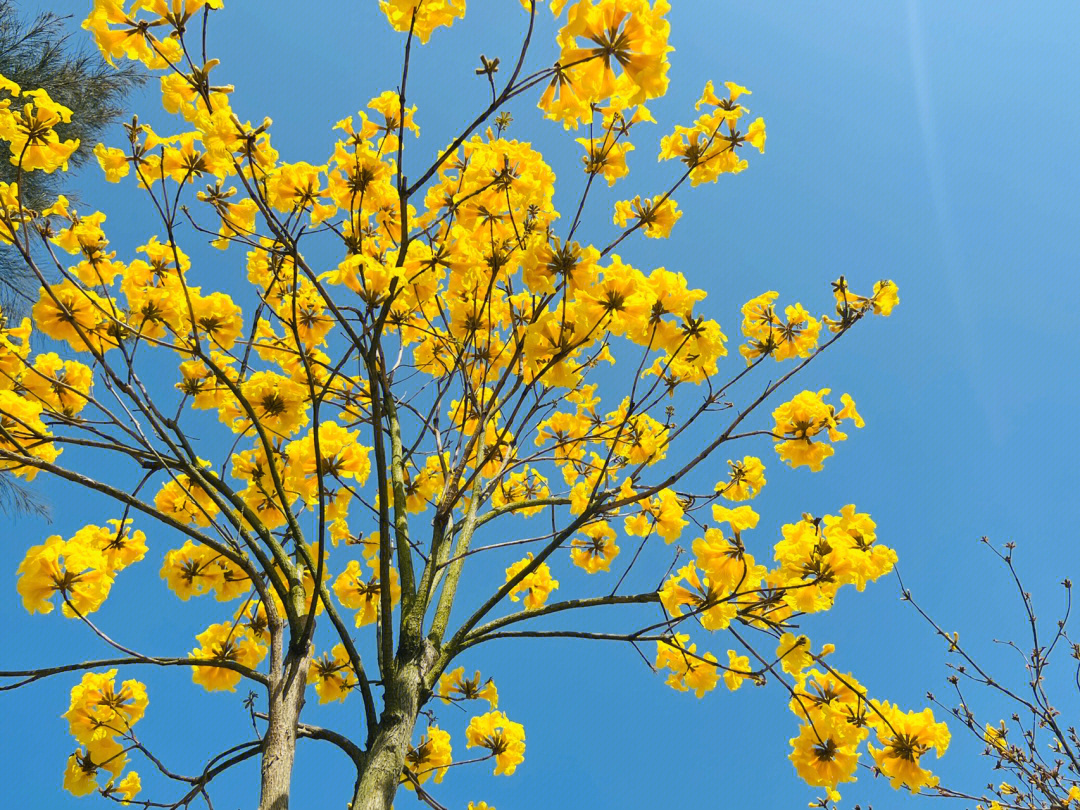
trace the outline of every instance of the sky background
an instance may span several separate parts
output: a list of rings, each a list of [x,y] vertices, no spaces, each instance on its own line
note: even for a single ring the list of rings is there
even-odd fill
[[[619,252],[634,266],[677,270],[710,294],[701,310],[718,319],[733,342],[727,372],[742,368],[735,349],[741,303],[768,289],[821,314],[831,308],[830,282],[843,272],[857,292],[886,277],[898,283],[902,303],[891,318],[867,321],[808,368],[787,392],[825,387],[853,394],[866,421],[817,474],[784,468],[766,442],[736,449],[765,459],[769,484],[753,505],[763,518],[748,543],[764,559],[782,524],[855,504],[877,521],[880,540],[898,550],[903,578],[924,606],[1012,684],[1023,685],[1019,659],[992,639],[1025,639],[1020,607],[1006,572],[976,540],[1018,543],[1018,568],[1048,628],[1061,610],[1060,579],[1080,576],[1074,518],[1080,481],[1072,432],[1078,394],[1076,308],[1080,251],[1080,115],[1079,6],[1063,3],[951,2],[764,2],[735,4],[678,0],[672,12],[671,92],[651,106],[659,125],[635,130],[630,176],[594,199],[580,236],[607,244],[612,201],[664,190],[677,167],[654,162],[659,140],[675,123],[690,124],[704,81],[737,81],[753,90],[746,105],[768,122],[767,154],[751,154],[749,171],[675,196],[685,213],[668,240],[629,239]],[[502,708],[528,731],[526,760],[513,777],[491,777],[490,768],[454,769],[433,794],[453,810],[482,798],[501,810],[678,805],[804,807],[817,793],[800,782],[786,756],[797,727],[779,687],[718,690],[701,699],[672,691],[628,648],[542,640],[484,644],[460,662],[496,678]],[[321,161],[333,146],[332,124],[398,82],[404,38],[390,30],[372,2],[230,2],[210,20],[210,53],[223,61],[212,80],[237,86],[233,107],[246,118],[272,117],[274,143],[285,160]],[[856,675],[875,695],[918,710],[928,689],[945,695],[945,653],[888,577],[861,594],[844,589],[833,612],[804,622],[811,639],[836,643],[833,665]],[[415,54],[408,91],[423,132],[411,164],[426,163],[486,103],[487,85],[471,74],[480,53],[513,61],[526,17],[515,1],[470,0],[468,15]],[[27,617],[15,589],[15,570],[28,546],[106,518],[97,501],[40,477],[33,486],[54,508],[52,525],[26,518],[0,524],[8,586],[0,592],[3,670],[109,656],[102,644],[61,614]],[[89,806],[59,791],[70,739],[63,719],[73,675],[1,695],[0,765],[7,807],[43,808]],[[205,694],[182,672],[152,673],[141,667],[126,674],[149,683],[150,707],[136,731],[177,771],[198,772],[207,755],[251,737],[240,692]],[[156,576],[162,555],[181,540],[142,521],[152,550],[144,562],[123,574],[97,620],[125,643],[154,655],[184,654],[205,624],[222,619],[228,609],[206,600],[179,604]],[[72,181],[86,205],[107,212],[107,233],[123,259],[158,229],[131,186],[107,186],[93,165]],[[533,141],[559,176],[556,205],[569,210],[584,183],[575,135],[540,119],[531,99],[514,105],[510,136]],[[307,740],[298,749],[293,807],[343,807],[352,781],[338,750]],[[954,747],[935,767],[949,787],[977,791],[992,776],[978,759],[981,747],[953,722]],[[865,776],[844,790],[841,806],[914,807],[922,803]],[[216,808],[253,807],[258,768],[252,763],[214,784]],[[193,250],[205,280],[242,273],[243,253]],[[359,699],[337,708],[308,707],[304,719],[344,729],[359,723]],[[543,8],[529,68],[554,61],[554,25]],[[141,119],[170,132],[153,82],[131,104]],[[462,758],[464,714],[434,706]],[[89,2],[20,3],[84,17]],[[581,586],[584,575],[565,562],[553,573],[570,587]],[[1072,723],[1080,712],[1074,691],[1060,706]],[[698,638],[722,656],[728,640]],[[1068,684],[1063,657],[1050,684]],[[396,807],[418,806],[403,791]],[[119,126],[105,142],[121,146]],[[619,626],[606,615],[595,628]]]

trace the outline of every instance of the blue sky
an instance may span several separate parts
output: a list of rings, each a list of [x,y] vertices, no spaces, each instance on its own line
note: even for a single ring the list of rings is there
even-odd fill
[[[1005,572],[976,539],[1018,543],[1018,567],[1049,626],[1061,608],[1059,580],[1080,575],[1072,513],[1080,480],[1070,425],[1079,394],[1075,318],[1080,254],[1079,65],[1074,52],[1080,9],[1066,3],[931,2],[721,4],[680,0],[672,11],[671,92],[651,106],[659,124],[636,135],[630,175],[591,209],[581,233],[604,244],[611,234],[610,201],[661,190],[674,169],[653,160],[660,136],[690,119],[705,79],[738,81],[754,90],[747,105],[768,122],[768,148],[744,174],[676,195],[685,214],[667,241],[632,240],[621,253],[636,266],[677,269],[710,294],[704,308],[735,338],[740,304],[766,289],[821,313],[830,307],[829,282],[843,272],[857,291],[884,277],[897,281],[902,303],[891,318],[866,322],[808,369],[796,387],[851,392],[867,422],[817,474],[783,468],[767,445],[746,446],[770,467],[756,539],[761,557],[781,524],[853,503],[874,517],[882,540],[898,550],[902,575],[921,602],[1013,683],[1022,684],[1021,666],[991,639],[1022,637],[1019,606]],[[776,807],[804,807],[816,794],[799,781],[786,757],[796,726],[777,687],[714,692],[701,700],[669,690],[628,648],[577,643],[509,641],[481,646],[461,663],[496,677],[504,710],[528,732],[526,762],[511,779],[480,768],[451,774],[435,795],[451,809],[482,798],[502,810],[560,807],[651,807],[662,801],[736,807],[765,799]],[[272,116],[275,145],[286,160],[319,160],[332,147],[331,125],[398,81],[403,38],[390,31],[372,3],[266,0],[255,5],[232,0],[212,19],[209,50],[223,61],[212,77],[237,86],[233,107],[244,117]],[[837,643],[833,666],[854,672],[876,695],[921,709],[927,689],[946,695],[944,653],[888,578],[860,593],[843,593],[833,613],[804,623],[812,639]],[[413,63],[409,93],[423,131],[414,162],[443,146],[485,101],[486,86],[471,74],[481,52],[510,62],[524,20],[516,1],[470,0],[467,19],[435,34]],[[14,588],[14,571],[26,547],[55,532],[67,536],[100,513],[92,499],[39,478],[34,486],[55,508],[52,526],[24,518],[2,528],[8,585],[0,595],[5,669],[105,656],[101,643],[58,615],[26,617]],[[9,805],[41,808],[81,806],[58,789],[70,738],[61,714],[74,678],[58,678],[0,698],[6,718],[0,760]],[[150,685],[150,709],[138,730],[176,770],[197,771],[206,755],[246,738],[242,693],[203,695],[183,673],[141,673]],[[180,539],[155,530],[148,559],[123,579],[99,616],[103,627],[150,654],[181,654],[194,645],[193,634],[223,615],[216,603],[177,603],[156,576],[162,553]],[[569,209],[583,183],[574,136],[539,118],[530,101],[515,105],[511,136],[533,140],[560,177],[556,203]],[[108,213],[108,232],[121,257],[155,231],[128,187],[107,186],[91,167],[73,181],[84,200]],[[307,741],[298,750],[294,807],[341,807],[351,782],[338,751]],[[954,745],[938,767],[950,787],[976,790],[993,776],[977,760],[980,747],[954,724]],[[888,808],[919,803],[864,775],[841,804]],[[252,766],[224,780],[213,794],[217,808],[251,807],[258,772]],[[539,68],[554,61],[553,27],[545,9],[531,65]],[[132,105],[141,118],[170,131],[152,84]],[[344,728],[359,720],[357,701],[341,709],[310,711],[313,721]],[[435,707],[463,755],[462,717]],[[197,254],[240,273],[241,252]],[[65,0],[50,5],[83,17],[83,5]],[[177,731],[183,717],[196,717],[197,728]],[[1065,714],[1080,712],[1074,692]]]

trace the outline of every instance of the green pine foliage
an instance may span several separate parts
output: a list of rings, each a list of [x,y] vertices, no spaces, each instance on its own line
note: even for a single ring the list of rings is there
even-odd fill
[[[145,80],[145,76],[130,64],[115,69],[104,61],[96,50],[74,45],[65,29],[67,18],[52,12],[45,12],[30,20],[21,18],[16,4],[10,0],[0,0],[0,73],[26,89],[45,88],[50,97],[73,110],[72,123],[55,127],[60,139],[79,139],[80,145],[71,160],[76,167],[86,162],[103,130],[118,119],[124,112],[123,103],[128,94]],[[12,247],[0,245],[0,305],[5,317],[22,317],[30,308],[26,290],[30,286],[25,263]],[[62,184],[72,176],[68,173],[25,172],[20,181],[24,202],[31,208],[46,208],[59,193],[73,194]],[[43,513],[46,507],[6,475],[0,473],[0,513],[25,512]],[[17,168],[5,159],[0,159],[0,182],[16,182]]]

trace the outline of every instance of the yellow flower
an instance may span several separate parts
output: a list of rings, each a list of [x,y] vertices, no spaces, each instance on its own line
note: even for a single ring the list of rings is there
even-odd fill
[[[416,781],[422,784],[434,774],[434,781],[440,784],[452,761],[452,750],[449,733],[435,726],[429,726],[418,744],[410,748],[406,755],[405,765]],[[407,789],[415,789],[414,782],[403,773],[400,781]]]
[[[890,280],[882,280],[875,283],[872,296],[868,298],[857,294],[851,291],[844,276],[832,283],[836,304],[837,318],[823,318],[831,332],[838,332],[850,326],[864,314],[871,311],[875,314],[889,316],[899,301],[897,285]]]
[[[16,82],[0,74],[0,90],[16,97],[21,94],[21,88]]]
[[[645,0],[581,0],[569,10],[567,21],[557,37],[562,48],[559,62],[576,91],[593,104],[616,98],[622,106],[629,107],[663,95],[667,89],[668,54],[672,49],[668,42],[671,27],[664,16],[671,7],[667,0],[656,0],[651,4]]]
[[[785,632],[781,637],[777,648],[776,655],[780,659],[783,670],[788,673],[797,676],[813,664],[813,660],[810,650],[810,642],[807,636],[803,635],[796,636],[789,632]]]
[[[511,601],[519,601],[519,592],[525,592],[523,604],[524,609],[529,610],[542,607],[551,592],[559,587],[559,582],[551,577],[550,569],[546,563],[542,562],[531,572],[514,585],[509,594]],[[510,582],[514,578],[532,562],[533,556],[530,552],[526,558],[515,563],[506,569],[506,582]]]
[[[107,219],[103,212],[98,211],[86,216],[80,216],[75,212],[69,212],[71,222],[69,226],[61,230],[51,237],[51,241],[72,255],[80,254],[89,259],[93,259],[101,257],[108,241],[101,224]]]
[[[735,532],[741,532],[749,528],[756,528],[760,517],[750,506],[741,506],[731,509],[717,504],[712,506],[712,512],[713,520],[719,523],[727,522]]]
[[[520,471],[511,473],[501,478],[498,485],[492,495],[491,502],[493,507],[500,508],[512,504],[524,503],[548,498],[550,494],[546,479],[536,470],[527,465]],[[527,517],[540,513],[545,509],[543,505],[515,509],[515,513]]]
[[[472,679],[465,679],[464,674],[464,667],[459,667],[449,673],[444,673],[440,678],[436,693],[445,703],[449,703],[461,700],[473,700],[482,699],[487,700],[492,709],[498,709],[498,694],[493,680],[489,678],[486,682],[482,682],[480,671],[476,671]]]
[[[122,570],[128,566],[143,559],[148,550],[144,533],[138,530],[132,531],[131,520],[109,519],[106,526],[88,525],[77,531],[72,540],[96,548],[102,552],[109,570],[114,572]]]
[[[355,619],[356,626],[361,627],[372,623],[377,619],[381,603],[381,584],[379,580],[379,562],[377,554],[369,560],[368,564],[374,574],[366,581],[362,578],[360,562],[356,560],[351,560],[344,571],[335,580],[333,590],[344,607],[358,610]],[[400,589],[398,573],[391,565],[390,572],[390,592],[392,605],[396,605],[400,599]]]
[[[240,385],[241,394],[262,426],[272,434],[292,436],[307,422],[307,408],[308,390],[304,384],[272,372],[260,371],[254,373]],[[235,433],[246,432],[251,426],[251,418],[247,409],[230,394],[219,408],[219,419],[229,425]]]
[[[207,492],[198,484],[193,482],[187,474],[180,474],[164,484],[155,497],[154,505],[160,512],[170,515],[183,522],[203,527],[210,526],[220,509]]]
[[[426,44],[433,30],[438,27],[452,25],[455,19],[463,18],[465,13],[465,0],[380,0],[380,7],[393,28],[398,31],[406,32],[411,31],[422,44]]]
[[[181,548],[167,551],[160,573],[161,578],[166,580],[167,585],[182,601],[186,601],[193,595],[200,595],[216,588],[222,579],[222,569],[216,564],[219,558],[218,552],[188,539]]]
[[[190,658],[220,662],[231,661],[251,669],[256,668],[268,652],[268,648],[252,637],[247,626],[225,622],[212,625],[195,637],[201,645],[191,651]],[[201,665],[192,667],[192,680],[208,691],[234,691],[242,676],[239,672],[227,668]]]
[[[318,492],[320,485],[325,489],[335,481],[343,483],[347,480],[355,481],[356,486],[363,486],[370,471],[370,448],[358,443],[359,431],[349,431],[332,421],[319,423],[316,431],[310,431],[306,437],[289,443],[285,452],[288,462],[285,479],[288,490],[296,493],[310,506],[314,507],[318,502]],[[319,457],[315,452],[316,433],[319,446]],[[347,496],[349,491],[342,490]]]
[[[746,456],[740,461],[727,461],[730,469],[728,482],[716,484],[716,490],[720,495],[728,500],[737,502],[752,499],[757,496],[767,481],[764,476],[765,466],[758,457]]]
[[[611,563],[621,550],[615,543],[616,533],[606,521],[597,521],[589,524],[582,528],[581,533],[585,537],[576,537],[572,540],[570,556],[573,563],[591,574],[601,571],[608,571]]]
[[[760,153],[764,153],[765,149],[766,133],[764,120],[759,117],[750,124],[745,136],[745,141],[749,143],[759,150]]]
[[[833,557],[843,557],[843,562],[832,562],[832,568],[837,569],[842,567],[845,571],[844,581],[853,583],[860,592],[868,581],[873,581],[890,572],[897,562],[897,556],[894,550],[876,542],[876,525],[867,513],[855,513],[855,506],[850,504],[842,507],[840,516],[825,515],[823,519],[822,535],[831,547]]]
[[[141,781],[138,773],[134,771],[130,771],[121,781],[111,786],[111,793],[121,795],[125,798],[121,801],[121,805],[128,805],[141,790]]]
[[[172,64],[183,63],[183,47],[176,37],[171,35],[161,39],[153,35],[157,28],[144,26],[126,14],[121,3],[111,0],[102,0],[95,3],[92,13],[82,22],[82,27],[92,33],[104,58],[112,65],[115,58],[124,58],[140,61],[151,70],[168,68]],[[220,8],[220,0],[209,0],[198,4]],[[187,0],[187,8],[190,12],[196,7],[193,0]],[[139,9],[137,4],[132,13]]]
[[[641,512],[626,518],[624,522],[624,530],[632,536],[646,537],[650,531],[655,531],[669,544],[679,538],[683,529],[689,523],[684,518],[684,509],[675,492],[665,488],[654,497],[640,501]]]
[[[895,283],[890,280],[884,280],[875,282],[872,299],[874,313],[889,316],[893,308],[899,304],[898,289]]]
[[[868,720],[877,733],[877,739],[882,745],[881,749],[869,744],[867,748],[881,772],[888,777],[893,788],[897,789],[902,785],[907,787],[912,793],[919,792],[923,786],[932,787],[938,785],[938,778],[920,766],[921,757],[933,749],[939,758],[946,750],[950,741],[950,734],[944,722],[935,722],[932,710],[928,708],[920,712],[905,712],[887,702],[878,703],[875,699],[872,703],[877,712],[867,713]]]
[[[43,405],[13,391],[0,389],[0,428],[4,429],[0,436],[0,449],[52,463],[62,452],[48,439],[52,435],[47,426],[42,420]],[[11,460],[0,460],[0,471],[7,471],[27,480],[32,480],[38,472],[37,468]]]
[[[118,317],[114,306],[90,290],[82,289],[69,279],[42,290],[40,298],[32,309],[33,322],[40,331],[52,338],[66,341],[76,351],[86,351],[92,348],[97,351],[105,351],[118,345],[115,336],[110,333],[110,326]]]
[[[692,186],[696,186],[704,182],[715,182],[721,174],[742,172],[748,166],[748,162],[738,157],[735,150],[748,143],[763,151],[765,136],[763,119],[756,120],[745,134],[738,129],[739,119],[748,111],[735,101],[739,96],[750,91],[732,83],[727,83],[731,98],[720,99],[709,81],[702,97],[696,104],[697,110],[706,105],[713,108],[698,118],[692,127],[676,126],[673,133],[662,138],[659,160],[678,159],[688,167]]]
[[[22,91],[21,96],[27,100],[19,110],[11,111],[7,103],[0,107],[0,138],[9,142],[11,152],[10,163],[24,171],[41,170],[48,173],[58,170],[67,171],[68,160],[79,146],[79,140],[69,140],[61,142],[54,128],[58,124],[71,122],[72,110],[52,100],[45,89]]]
[[[467,748],[482,747],[491,751],[496,761],[495,775],[505,774],[512,775],[518,765],[524,761],[525,741],[524,729],[522,725],[508,720],[505,713],[494,711],[472,718],[466,730]]]
[[[25,318],[17,325],[13,325],[0,305],[0,390],[10,390],[16,387],[16,379],[24,370],[30,351],[30,338],[32,330],[29,318]]]
[[[196,339],[210,341],[212,349],[219,349],[227,351],[232,348],[244,328],[244,322],[241,310],[227,294],[217,292],[204,296],[190,289],[186,297],[188,303],[182,309],[185,330],[190,328],[193,334],[182,336],[193,343]]]
[[[582,158],[584,169],[587,174],[603,176],[609,186],[613,186],[617,179],[627,175],[629,171],[626,162],[626,154],[634,149],[633,143],[625,142],[614,142],[608,134],[603,139],[591,138],[580,138],[576,139],[578,143],[585,147],[586,155]]]
[[[725,537],[721,530],[714,528],[707,528],[703,537],[695,539],[692,546],[696,564],[707,577],[713,587],[719,589],[726,594],[733,591],[737,588],[744,593],[752,591],[760,587],[766,573],[764,566],[757,564],[753,556],[746,552],[741,541]]]
[[[626,228],[631,219],[635,221],[634,225],[643,229],[646,236],[652,238],[667,238],[676,222],[681,218],[682,214],[674,200],[670,198],[664,199],[659,195],[643,202],[640,196],[635,196],[633,200],[615,202],[614,224]]]
[[[343,702],[351,690],[359,684],[343,644],[339,643],[320,658],[313,659],[308,672],[307,684],[314,684],[320,705],[335,700]]]
[[[707,576],[701,576],[693,563],[688,563],[667,580],[659,592],[661,602],[667,611],[674,616],[684,615],[683,607],[689,608],[690,612],[698,617],[705,629],[714,630],[726,628],[737,613],[738,607],[731,598],[730,589],[722,582],[715,582]]]
[[[86,615],[97,610],[108,596],[114,578],[103,553],[80,539],[63,540],[59,535],[48,537],[44,544],[31,547],[16,571],[19,577],[17,588],[27,611],[31,613],[50,613],[54,607],[50,597],[59,593],[62,600],[62,612],[71,619],[78,614]]]
[[[121,150],[117,148],[107,147],[102,143],[98,143],[94,148],[93,152],[108,182],[113,183],[118,182],[129,173],[130,167],[127,155]]]
[[[1001,721],[1000,726],[996,728],[988,724],[985,725],[985,731],[983,739],[993,747],[1000,751],[1006,751],[1008,746],[1007,739],[1007,730],[1003,721]]]
[[[667,685],[679,691],[694,690],[696,697],[701,698],[705,693],[714,689],[719,680],[718,668],[715,664],[717,659],[711,653],[697,654],[695,644],[687,644],[688,636],[684,634],[677,634],[669,640],[661,640],[657,642],[657,657],[655,665],[658,670],[667,669],[673,670],[666,680]]]
[[[126,765],[127,758],[120,743],[110,738],[103,738],[76,750],[69,756],[63,782],[64,789],[76,796],[83,796],[96,791],[98,787],[97,778],[99,769],[103,769],[112,774],[114,779]]]
[[[317,225],[335,213],[337,206],[333,203],[319,202],[327,196],[327,191],[322,185],[321,175],[325,173],[326,166],[316,166],[303,162],[291,164],[281,164],[266,180],[266,199],[274,209],[288,213],[295,211],[309,211],[312,225]]]
[[[63,715],[69,722],[70,733],[82,744],[89,744],[105,738],[125,735],[144,715],[148,702],[145,685],[135,680],[125,680],[117,690],[115,683],[116,669],[102,673],[86,672],[81,682],[72,688],[69,710]]]
[[[772,414],[776,424],[773,430],[777,453],[792,467],[809,466],[812,471],[820,471],[824,460],[834,453],[833,447],[821,438],[823,434],[831,441],[842,441],[848,437],[837,429],[838,421],[851,417],[859,427],[862,420],[854,411],[854,405],[844,401],[845,409],[838,414],[832,406],[825,403],[824,398],[829,392],[828,388],[817,392],[803,391],[790,401],[778,407]]]
[[[728,657],[729,661],[723,677],[724,677],[725,684],[730,691],[736,691],[749,676],[751,671],[749,656],[739,656],[732,650],[728,650]]]
[[[87,398],[93,383],[93,374],[91,368],[75,360],[64,361],[55,353],[45,353],[36,356],[31,370],[22,376],[20,382],[32,398],[42,403],[50,412],[68,417],[74,416],[80,412],[88,402]]]
[[[830,723],[819,720],[812,725],[802,725],[798,736],[790,740],[793,750],[789,756],[800,777],[809,785],[834,789],[839,783],[855,781],[855,773],[858,763],[857,741],[838,735]]]

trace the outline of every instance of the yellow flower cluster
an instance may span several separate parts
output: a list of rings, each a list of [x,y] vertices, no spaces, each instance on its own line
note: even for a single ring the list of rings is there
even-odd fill
[[[867,313],[889,316],[899,301],[896,284],[887,280],[876,282],[871,297],[858,296],[849,290],[845,279],[842,275],[832,286],[836,300],[836,317],[823,316],[820,320],[812,316],[798,303],[785,308],[783,318],[778,315],[774,305],[778,292],[768,291],[752,299],[742,307],[742,332],[749,340],[739,348],[748,365],[763,356],[770,355],[778,361],[794,358],[806,358],[815,353],[823,322],[834,334],[848,328]]]
[[[174,549],[167,552],[160,573],[170,589],[184,602],[191,597],[213,591],[218,601],[229,601],[249,592],[252,586],[249,577],[233,563],[217,551],[188,539],[180,549]]]
[[[918,712],[905,712],[887,702],[872,701],[874,711],[868,714],[868,721],[876,733],[876,738],[881,748],[868,743],[867,748],[881,773],[888,778],[893,789],[904,786],[914,793],[924,787],[935,787],[939,779],[921,766],[921,758],[932,750],[940,757],[948,747],[950,740],[950,732],[944,722],[935,722],[932,711],[928,708]]]
[[[697,119],[692,127],[676,126],[672,134],[662,138],[659,160],[679,159],[686,167],[693,187],[705,182],[715,182],[721,174],[741,172],[748,167],[748,161],[738,157],[736,150],[748,143],[763,153],[766,138],[764,120],[759,118],[752,122],[744,132],[739,130],[739,121],[749,110],[736,100],[745,95],[749,95],[751,91],[732,82],[724,83],[728,90],[727,97],[718,97],[710,80],[695,107],[699,110],[704,106],[711,109]]]
[[[688,644],[689,636],[685,634],[676,634],[670,639],[657,642],[657,656],[655,664],[657,670],[670,669],[671,673],[666,680],[667,685],[679,691],[694,690],[696,697],[700,698],[717,686],[719,675],[715,656],[708,652],[701,654],[696,653],[696,644]]]
[[[552,578],[550,569],[546,562],[541,562],[538,566],[514,585],[509,594],[510,599],[515,602],[522,598],[518,595],[524,591],[523,607],[526,611],[542,607],[551,592],[559,587],[559,582]],[[506,569],[506,582],[510,582],[533,563],[533,554],[529,552],[525,558],[515,563]]]
[[[572,562],[590,574],[609,570],[610,564],[620,552],[616,539],[615,530],[605,521],[595,521],[581,528],[580,535],[572,540],[570,555]]]
[[[500,478],[491,498],[492,507],[501,508],[513,504],[532,502],[546,499],[551,495],[547,479],[537,470],[526,465],[522,470],[510,473]],[[532,506],[515,510],[516,514],[528,517],[543,512],[543,506]]]
[[[640,511],[624,519],[624,531],[631,536],[645,537],[654,532],[663,538],[669,544],[679,538],[688,521],[684,519],[684,505],[673,490],[665,488],[651,498],[642,499],[638,503]]]
[[[405,766],[412,778],[403,773],[400,780],[402,785],[411,790],[415,788],[413,779],[422,784],[434,775],[434,781],[440,784],[453,760],[450,734],[436,726],[429,726],[419,742],[406,753]]]
[[[268,648],[257,636],[250,626],[234,622],[224,622],[211,625],[204,631],[196,636],[200,646],[191,651],[190,658],[217,663],[231,662],[250,669],[256,668],[268,652]],[[242,676],[241,672],[229,668],[204,664],[192,667],[192,680],[208,691],[234,691]]]
[[[725,629],[737,614],[747,620],[774,626],[796,613],[822,612],[832,607],[838,589],[848,583],[860,590],[893,569],[897,558],[893,550],[876,542],[876,526],[866,513],[856,513],[854,505],[846,505],[839,516],[828,515],[819,520],[806,515],[802,521],[782,527],[783,538],[775,546],[776,569],[768,570],[744,549],[741,533],[757,525],[758,515],[746,505],[733,509],[713,506],[714,521],[729,523],[734,537],[727,537],[720,528],[709,528],[693,544],[695,560],[679,569],[660,589],[661,602],[670,615],[678,616],[687,613],[697,616],[707,630]]]
[[[755,498],[761,491],[766,482],[764,475],[765,467],[759,458],[752,456],[746,456],[740,461],[729,460],[728,464],[730,468],[728,481],[716,483],[716,492],[727,500],[738,502]]]
[[[393,28],[398,31],[413,33],[421,43],[426,43],[435,27],[452,26],[454,19],[463,18],[465,11],[465,0],[380,0],[380,7]]]
[[[520,724],[510,721],[503,712],[493,711],[472,718],[466,730],[467,748],[481,747],[489,750],[496,761],[495,775],[512,775],[518,765],[524,761],[525,741],[524,727]]]
[[[773,437],[776,442],[775,448],[780,457],[792,467],[807,466],[813,471],[820,471],[825,459],[834,454],[834,449],[829,442],[844,441],[848,436],[837,428],[839,423],[849,418],[858,429],[864,426],[864,421],[855,408],[855,403],[848,394],[841,395],[842,409],[838,411],[823,399],[831,392],[826,388],[817,392],[803,391],[791,400],[775,409],[772,415],[775,422]]]
[[[743,319],[742,332],[749,339],[747,344],[740,346],[740,352],[749,364],[762,355],[771,355],[777,362],[796,357],[804,358],[810,356],[816,348],[821,325],[819,321],[813,317],[799,304],[786,307],[783,320],[777,316],[773,303],[779,293],[769,291],[747,302],[742,308]]]
[[[836,318],[824,317],[823,320],[831,331],[836,332],[848,327],[862,316],[869,312],[887,317],[891,315],[893,308],[899,304],[898,288],[892,280],[882,280],[875,282],[872,293],[869,297],[856,294],[851,291],[843,275],[832,284],[836,305]]]
[[[308,672],[307,681],[308,685],[314,684],[320,705],[335,700],[343,702],[351,690],[359,684],[343,643],[337,643],[329,653],[324,653],[322,657],[313,659]]]
[[[204,8],[220,9],[224,0],[140,0],[132,5],[130,14],[124,11],[122,0],[95,0],[93,10],[82,26],[91,32],[106,59],[125,58],[141,61],[150,69],[164,68],[183,61],[183,50],[177,35],[193,16]],[[155,16],[160,23],[168,23],[171,30],[168,36],[159,38],[155,34],[155,25],[140,24],[135,15],[140,10],[144,10]]]
[[[25,318],[17,325],[9,324],[2,308],[0,308],[0,449],[47,463],[53,463],[62,452],[51,439],[52,433],[45,419],[51,417],[67,419],[77,416],[87,405],[93,382],[92,369],[77,361],[63,360],[54,353],[39,354],[30,360],[30,339],[32,330],[29,319]],[[39,471],[36,467],[13,460],[0,459],[0,472],[8,472],[31,481]]]
[[[19,374],[25,365],[30,352],[30,339],[32,328],[29,318],[23,318],[18,325],[11,324],[2,307],[0,307],[0,390],[10,390],[16,386]]]
[[[117,780],[128,763],[123,744],[117,738],[126,737],[134,724],[143,717],[148,701],[145,685],[135,680],[125,680],[117,690],[115,679],[118,670],[113,669],[102,673],[87,672],[79,683],[72,688],[70,707],[63,716],[68,720],[70,732],[80,746],[69,756],[63,782],[64,789],[76,796],[82,796],[99,790],[106,796],[117,796],[126,804],[140,791],[141,784],[138,772],[130,771],[123,779]],[[102,772],[109,775],[104,785],[97,781]]]
[[[634,227],[642,228],[648,238],[668,238],[674,225],[683,215],[674,199],[658,196],[644,200],[639,195],[630,200],[615,202],[615,214],[613,220],[616,225],[625,228],[631,221]]]
[[[694,561],[682,567],[666,581],[660,592],[661,602],[670,615],[678,616],[686,612],[697,615],[705,628],[711,630],[726,628],[742,607],[745,613],[758,601],[755,592],[765,582],[766,572],[742,546],[741,531],[756,526],[759,517],[747,505],[732,510],[716,505],[713,509],[714,521],[730,523],[735,538],[728,538],[720,528],[707,528],[704,535],[693,542]]]
[[[62,451],[50,441],[51,431],[42,419],[43,407],[41,403],[11,390],[0,390],[0,449],[47,463],[54,462]],[[37,467],[14,460],[0,460],[0,472],[9,472],[31,481],[38,472]]]
[[[382,585],[379,578],[380,565],[376,545],[367,563],[373,574],[365,581],[359,560],[351,560],[344,571],[338,576],[333,585],[333,590],[338,599],[345,607],[358,610],[355,619],[355,626],[361,627],[375,622],[378,617],[381,603]],[[390,566],[390,588],[391,604],[396,605],[400,600],[400,586],[397,570]]]
[[[63,614],[70,618],[80,615],[84,616],[98,610],[109,594],[117,573],[145,556],[147,548],[143,532],[131,530],[130,521],[110,520],[107,526],[87,525],[66,541],[57,534],[47,538],[44,544],[31,546],[17,570],[18,579],[17,588],[27,611],[31,613],[50,613],[53,609],[52,596],[59,594]]]
[[[553,77],[538,104],[548,118],[562,122],[566,128],[577,127],[581,121],[591,119],[593,107],[605,103],[619,111],[666,94],[670,27],[665,17],[671,6],[664,0],[579,0],[569,9],[566,23],[559,33],[558,40],[561,50]],[[561,9],[562,3],[552,3],[553,12]]]
[[[459,701],[485,699],[493,710],[498,708],[498,693],[493,680],[489,678],[486,682],[482,681],[480,672],[476,671],[471,679],[464,678],[464,667],[460,667],[441,676],[435,693],[447,704]]]
[[[892,570],[897,558],[895,551],[876,542],[876,526],[867,513],[855,513],[855,505],[846,505],[839,516],[826,515],[820,522],[807,515],[798,523],[782,526],[783,538],[775,547],[775,557],[779,565],[777,577],[787,584],[783,599],[790,608],[803,612],[816,612],[830,609],[841,585],[852,584],[861,592],[868,581],[874,581]]]
[[[78,139],[61,141],[54,128],[59,124],[70,123],[72,110],[52,100],[45,89],[23,91],[17,84],[0,74],[0,139],[8,142],[10,150],[10,163],[24,171],[40,170],[48,174],[58,170],[67,171],[69,158],[79,146]],[[17,109],[12,109],[13,99],[22,99],[22,106]]]
[[[838,801],[837,785],[854,780],[860,754],[858,747],[874,731],[881,748],[868,743],[867,748],[880,772],[889,778],[893,787],[907,786],[912,792],[937,785],[938,779],[921,766],[921,757],[933,749],[939,757],[949,745],[950,735],[945,724],[934,720],[932,711],[906,712],[888,703],[867,698],[866,691],[852,675],[810,668],[809,641],[795,655],[801,661],[788,669],[797,676],[789,707],[801,722],[799,735],[790,740],[792,751],[790,758],[801,778],[812,786],[826,787],[830,800]],[[831,649],[827,647],[815,658],[819,659]],[[786,635],[781,647],[791,640]]]

